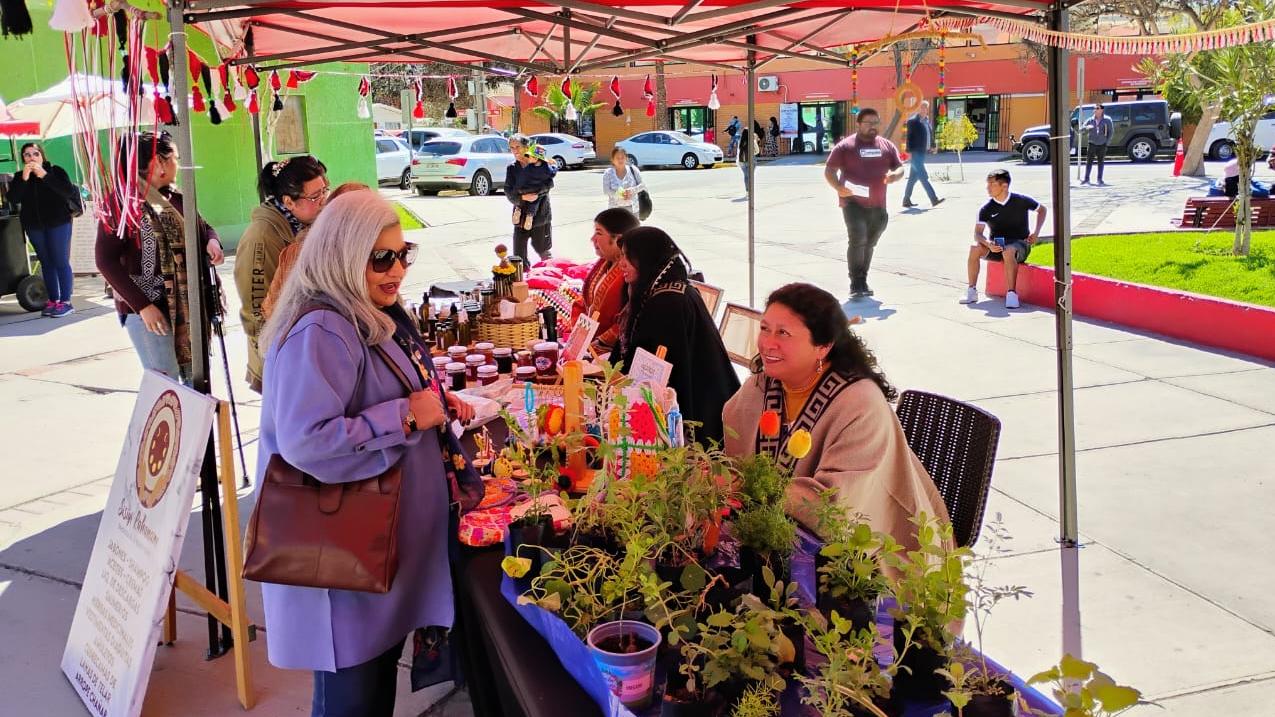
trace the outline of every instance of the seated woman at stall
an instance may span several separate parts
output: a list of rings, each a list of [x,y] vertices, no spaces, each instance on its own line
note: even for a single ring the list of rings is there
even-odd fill
[[[740,385],[716,327],[699,293],[689,281],[689,262],[668,234],[655,227],[640,227],[625,233],[618,242],[628,298],[618,349],[612,358],[619,357],[628,370],[639,347],[655,354],[660,346],[668,350],[664,359],[672,364],[669,386],[676,390],[679,409],[684,421],[701,423],[694,431],[694,440],[722,442],[722,407]]]
[[[899,421],[890,404],[897,394],[878,367],[874,355],[852,331],[836,297],[822,289],[806,283],[792,283],[770,294],[759,330],[753,374],[725,405],[726,453],[737,457],[766,451],[795,476],[788,495],[788,513],[806,526],[815,530],[814,499],[829,488],[835,491],[838,502],[852,513],[864,514],[874,529],[891,535],[904,546],[916,548],[915,526],[909,520],[922,512],[946,521],[949,516],[937,488],[907,442]],[[785,437],[800,429],[810,432],[812,449],[801,459],[794,458],[784,448]],[[783,428],[776,437],[763,435],[760,424],[764,412],[776,411]]]
[[[594,338],[595,351],[600,353],[610,350],[618,339],[619,333],[618,317],[624,302],[624,276],[619,263],[621,252],[617,242],[624,233],[641,225],[638,219],[628,208],[617,207],[602,211],[595,217],[592,243],[599,260],[594,264],[583,285],[582,298],[572,306],[572,322],[581,314],[596,315],[599,326]]]

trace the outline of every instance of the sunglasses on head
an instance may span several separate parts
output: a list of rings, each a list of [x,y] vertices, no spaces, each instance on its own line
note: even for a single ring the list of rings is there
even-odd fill
[[[408,243],[401,251],[386,249],[375,250],[371,253],[369,262],[372,270],[378,273],[388,272],[392,267],[395,260],[399,261],[405,269],[409,268],[415,261],[419,248],[417,244]]]

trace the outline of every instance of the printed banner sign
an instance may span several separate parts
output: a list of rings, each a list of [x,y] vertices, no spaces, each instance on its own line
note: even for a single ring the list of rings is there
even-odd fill
[[[60,667],[92,715],[99,717],[136,717],[140,713],[167,604],[190,515],[192,503],[213,420],[216,401],[152,371],[145,372],[109,496],[103,513]]]

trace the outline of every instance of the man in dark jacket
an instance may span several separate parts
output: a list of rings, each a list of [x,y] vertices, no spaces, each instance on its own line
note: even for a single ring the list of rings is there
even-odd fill
[[[945,200],[938,198],[930,182],[925,165],[927,154],[937,147],[930,117],[930,102],[922,101],[917,112],[906,122],[907,140],[906,148],[909,154],[910,171],[905,190],[903,204],[906,209],[918,206],[910,200],[914,186],[919,181],[927,194],[932,206],[936,206]]]
[[[503,192],[518,214],[513,232],[514,254],[524,260],[527,267],[532,263],[528,255],[528,242],[542,261],[552,258],[552,235],[551,231],[552,215],[549,193],[553,186],[553,176],[556,172],[556,166],[542,161],[535,161],[526,154],[531,144],[527,135],[515,134],[509,140],[509,146],[515,161],[508,165]],[[527,229],[527,218],[522,212],[529,213],[531,226]]]

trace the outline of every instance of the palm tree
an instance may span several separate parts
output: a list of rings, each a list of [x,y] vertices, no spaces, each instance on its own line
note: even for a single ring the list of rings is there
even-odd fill
[[[569,100],[561,90],[560,83],[553,83],[545,93],[542,105],[531,108],[532,112],[547,119],[554,130],[571,134],[577,134],[579,130],[579,118],[603,108],[606,104],[593,101],[601,87],[600,83],[585,85],[572,78],[570,86],[572,96]],[[569,105],[575,109],[574,116],[568,110]]]

